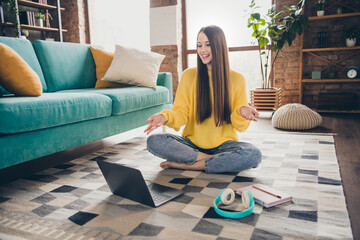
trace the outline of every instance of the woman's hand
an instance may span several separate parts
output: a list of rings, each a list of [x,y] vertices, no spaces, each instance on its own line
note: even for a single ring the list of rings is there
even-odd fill
[[[146,122],[146,123],[150,123],[144,131],[144,133],[146,133],[148,135],[154,130],[163,125],[164,122],[166,121],[165,116],[159,113],[159,114],[152,115]]]
[[[259,114],[256,110],[256,109],[250,106],[244,106],[240,108],[240,115],[244,118],[251,121],[257,121],[256,117],[254,117],[259,115]]]

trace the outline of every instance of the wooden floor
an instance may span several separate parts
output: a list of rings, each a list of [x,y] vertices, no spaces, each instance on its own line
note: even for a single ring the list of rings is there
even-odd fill
[[[351,223],[354,239],[360,240],[360,136],[360,114],[322,114],[323,122],[321,126],[306,132],[325,133],[335,133],[335,144],[346,201]],[[77,147],[58,153],[34,160],[29,163],[20,164],[18,167],[14,168],[0,170],[0,183],[4,183],[33,173],[49,167],[54,166],[62,162],[71,160],[112,145],[122,140],[127,140],[122,136],[115,136]],[[271,118],[267,117],[261,117],[258,122],[253,122],[247,131],[255,131],[272,132],[283,131],[273,128],[271,122]]]

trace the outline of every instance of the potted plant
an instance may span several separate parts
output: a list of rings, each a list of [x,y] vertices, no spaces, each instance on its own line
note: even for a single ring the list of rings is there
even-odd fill
[[[29,31],[27,30],[22,29],[21,32],[21,37],[19,38],[27,39],[27,38],[29,35]]]
[[[273,83],[269,81],[273,71],[275,61],[279,53],[287,42],[290,47],[297,36],[302,34],[304,28],[308,26],[308,19],[306,15],[302,14],[302,10],[305,2],[305,0],[301,0],[297,5],[291,6],[283,6],[287,10],[276,12],[276,6],[274,5],[270,8],[265,16],[263,16],[255,10],[260,7],[256,5],[255,0],[252,0],[250,7],[251,9],[250,17],[248,19],[248,27],[253,29],[252,37],[256,38],[258,47],[262,80],[261,88],[269,89],[273,87]],[[275,56],[271,56],[271,52],[275,52]],[[272,57],[270,68],[269,66],[269,62]],[[285,13],[286,17],[280,17]]]
[[[317,0],[316,2],[317,16],[324,16],[325,6],[325,0]]]
[[[45,20],[45,15],[39,12],[34,14],[36,25],[37,26],[43,27],[45,25],[43,24]]]
[[[357,38],[359,38],[360,36],[360,28],[357,26],[354,26],[347,28],[344,33],[344,37],[346,40],[346,46],[349,47],[354,47],[356,44]]]

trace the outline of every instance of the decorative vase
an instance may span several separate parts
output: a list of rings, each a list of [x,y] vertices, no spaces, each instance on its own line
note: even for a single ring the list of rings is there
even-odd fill
[[[35,19],[36,23],[36,26],[43,27],[44,26],[43,21],[43,19],[37,18]]]
[[[346,41],[346,46],[349,47],[354,47],[356,43],[356,38],[351,39],[347,38]]]
[[[317,11],[317,16],[324,16],[324,10],[319,10],[321,11]]]

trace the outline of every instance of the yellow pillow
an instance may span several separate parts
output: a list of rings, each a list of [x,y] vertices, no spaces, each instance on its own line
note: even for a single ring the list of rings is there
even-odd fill
[[[115,83],[101,80],[104,76],[111,64],[113,59],[114,53],[109,52],[90,46],[90,49],[92,53],[95,62],[96,68],[96,75],[97,81],[95,87],[96,88],[115,88],[128,87],[129,85],[119,83]]]
[[[40,96],[42,93],[42,87],[41,82],[39,77],[31,67],[10,47],[4,44],[0,43],[0,57],[1,61],[0,68],[0,84],[8,91],[16,95],[25,96]]]

